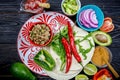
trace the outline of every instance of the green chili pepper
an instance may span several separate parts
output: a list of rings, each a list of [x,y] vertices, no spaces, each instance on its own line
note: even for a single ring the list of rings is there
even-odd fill
[[[44,69],[50,71],[52,71],[55,66],[55,62],[53,58],[48,52],[48,51],[43,49],[41,50],[40,50],[34,58],[34,61],[40,66]]]

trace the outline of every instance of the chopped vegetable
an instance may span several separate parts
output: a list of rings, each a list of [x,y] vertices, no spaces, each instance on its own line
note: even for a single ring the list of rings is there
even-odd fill
[[[110,32],[114,30],[114,24],[112,23],[112,19],[110,17],[106,17],[104,20],[104,22],[101,28],[100,29],[101,31],[106,32]]]
[[[113,80],[113,78],[109,71],[106,69],[102,69],[100,70],[94,75],[93,80]]]
[[[68,72],[71,66],[72,60],[72,56],[70,46],[67,40],[65,40],[67,39],[63,37],[62,39],[62,43],[64,47],[66,54],[67,63],[66,68],[66,74]]]
[[[88,28],[97,28],[98,26],[98,22],[96,14],[94,10],[90,8],[90,9],[83,10],[80,14],[79,16],[79,20],[81,24]]]
[[[12,64],[10,68],[10,71],[12,75],[16,78],[20,80],[36,80],[38,79],[34,76],[36,75],[31,74],[33,73],[22,63],[20,62],[16,62]]]
[[[48,0],[26,0],[24,4],[25,11],[26,10],[30,10],[39,12],[39,11],[43,8],[39,7],[38,3],[44,3]],[[41,8],[41,9],[40,10],[40,8]]]
[[[52,71],[55,66],[55,62],[53,58],[49,52],[48,54],[48,51],[43,49],[41,50],[35,55],[34,60],[39,66],[46,70],[51,71]]]
[[[78,11],[79,7],[76,1],[77,0],[65,0],[62,5],[63,8],[66,13],[70,14],[74,14]]]

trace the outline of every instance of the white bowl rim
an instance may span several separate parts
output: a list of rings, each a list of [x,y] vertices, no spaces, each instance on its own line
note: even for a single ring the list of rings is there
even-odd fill
[[[72,14],[69,14],[65,12],[63,6],[62,5],[65,0],[62,0],[61,4],[61,8],[63,13],[68,16],[72,16],[76,15],[81,7],[81,3],[80,0],[76,0],[76,1],[79,6],[79,8],[76,13]]]

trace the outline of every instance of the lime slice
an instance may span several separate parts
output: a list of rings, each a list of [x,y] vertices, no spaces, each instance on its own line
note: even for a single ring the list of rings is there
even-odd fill
[[[93,64],[89,63],[84,67],[84,71],[83,69],[84,73],[86,73],[88,75],[94,75],[97,71],[98,70],[96,66]]]
[[[83,74],[80,74],[76,76],[75,79],[76,80],[89,80],[87,76]]]

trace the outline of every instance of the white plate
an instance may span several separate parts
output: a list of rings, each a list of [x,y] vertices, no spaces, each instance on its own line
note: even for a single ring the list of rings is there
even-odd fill
[[[70,79],[74,77],[83,70],[82,69],[82,68],[80,64],[78,63],[77,62],[74,58],[73,56],[72,65],[69,72],[66,74],[61,72],[56,68],[51,72],[47,71],[44,70],[33,61],[33,58],[41,48],[41,47],[33,45],[34,44],[31,44],[28,38],[28,37],[30,26],[31,25],[35,22],[42,22],[46,23],[51,26],[52,29],[54,34],[58,33],[60,28],[65,27],[63,26],[67,24],[67,21],[70,21],[71,25],[74,26],[74,22],[70,19],[64,15],[56,12],[47,12],[39,14],[38,14],[34,16],[27,20],[23,26],[22,27],[18,35],[17,44],[18,53],[23,63],[32,71],[40,75],[47,75],[55,79],[63,80],[66,79],[64,80]],[[82,61],[83,66],[84,66],[91,61],[92,56],[93,54],[94,48],[94,46],[88,54],[87,52],[87,58],[86,60],[82,59],[85,58],[80,54]],[[85,36],[89,33],[81,29],[76,26],[76,27],[72,28],[78,33],[75,35],[80,36]],[[55,52],[50,48],[46,47],[47,50],[51,53],[55,60],[56,57],[59,57],[55,55]],[[87,42],[83,42],[82,45],[87,48],[88,47],[89,47],[88,43]],[[91,40],[94,45],[94,43],[92,37],[88,38]],[[59,62],[56,62],[57,65],[56,67],[59,67],[60,64],[57,64]],[[77,48],[78,50],[78,47]]]

